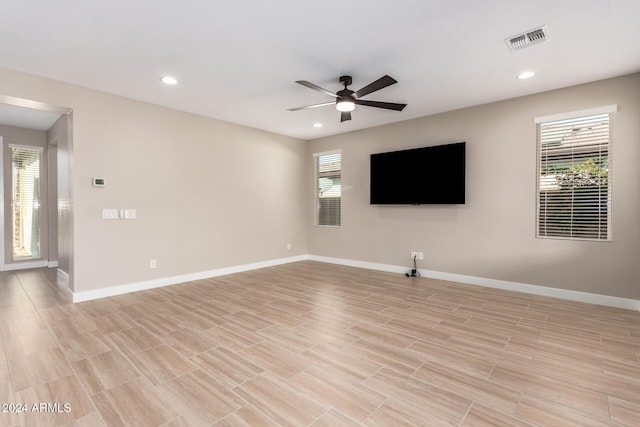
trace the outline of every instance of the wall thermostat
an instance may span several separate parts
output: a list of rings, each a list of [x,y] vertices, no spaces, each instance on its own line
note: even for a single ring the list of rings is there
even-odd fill
[[[92,179],[92,183],[93,187],[104,187],[105,185],[105,180],[104,178],[94,177]]]

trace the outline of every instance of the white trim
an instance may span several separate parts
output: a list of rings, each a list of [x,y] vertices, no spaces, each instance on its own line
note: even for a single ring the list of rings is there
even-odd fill
[[[72,111],[72,109],[66,107],[62,107],[54,105],[26,99],[5,95],[0,95],[0,103],[20,107],[33,109],[62,115],[69,115]]]
[[[640,311],[640,300],[617,297],[549,287],[471,276],[427,270],[419,269],[420,275],[424,277],[486,287],[556,298],[625,309]],[[346,259],[334,258],[312,255],[308,255],[309,260],[381,271],[396,273],[407,273],[410,268]]]
[[[223,268],[201,272],[176,276],[88,291],[72,293],[74,303],[149,289],[209,278],[307,260],[354,267],[400,274],[408,273],[409,268],[405,267],[347,259],[327,257],[314,255],[301,255],[297,256]],[[493,279],[442,272],[420,269],[419,273],[423,277],[491,288],[500,289],[524,293],[631,310],[640,312],[640,300],[589,293]],[[68,275],[58,268],[58,282],[66,276],[68,289]],[[58,288],[64,289],[59,283]]]
[[[70,301],[73,301],[73,293],[70,288],[69,283],[69,275],[64,271],[58,268],[56,272],[56,281],[55,285],[57,289],[64,293],[66,297],[68,297]]]
[[[618,105],[613,104],[615,105],[611,105],[581,110],[569,112],[555,114],[537,117],[533,120],[535,124],[557,121],[582,117],[601,114],[606,114],[616,112],[618,111]]]
[[[315,157],[313,158],[327,155],[340,154],[341,154],[342,149],[335,149],[337,150],[332,150],[323,152],[313,153],[313,155],[311,156]]]
[[[41,268],[45,268],[49,265],[47,261],[27,261],[23,262],[16,262],[8,264],[5,264],[4,269],[6,271],[13,271],[27,269]]]
[[[9,149],[17,148],[20,149],[28,149],[36,151],[38,151],[42,154],[44,151],[44,147],[39,146],[35,146],[18,144],[9,144]]]
[[[47,266],[49,268],[57,268],[59,265],[57,260],[53,261],[48,261]]]
[[[57,276],[57,279],[63,283],[66,281],[67,284],[66,287],[69,288],[69,274],[61,269],[59,267],[56,272]]]
[[[356,260],[337,258],[313,255],[309,255],[307,259],[314,261],[348,266],[393,273],[403,274],[409,270],[408,268],[398,266],[368,262]]]
[[[223,268],[195,273],[156,279],[147,281],[128,284],[98,289],[90,291],[78,292],[73,292],[73,303],[79,302],[144,290],[198,280],[221,276],[263,268],[306,260],[308,259],[308,255],[302,255],[291,257],[271,260]]]

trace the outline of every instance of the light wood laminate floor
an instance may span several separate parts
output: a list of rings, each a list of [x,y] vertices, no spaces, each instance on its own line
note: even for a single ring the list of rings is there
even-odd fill
[[[47,281],[51,271],[39,270],[0,274],[0,403],[27,404],[27,413],[0,413],[1,426],[161,426],[543,426],[640,426],[640,313],[510,292],[307,261],[81,303],[66,304]],[[59,403],[42,413],[33,412],[33,403]]]

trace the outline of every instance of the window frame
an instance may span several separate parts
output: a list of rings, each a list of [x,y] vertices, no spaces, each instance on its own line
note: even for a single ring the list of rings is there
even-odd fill
[[[342,149],[337,149],[328,151],[313,153],[314,167],[314,225],[319,227],[340,228],[342,225],[342,194],[341,190],[342,186]],[[321,208],[321,199],[319,192],[318,184],[320,177],[319,163],[321,157],[332,156],[340,155],[340,167],[339,171],[340,175],[340,186],[339,205],[338,224],[320,224],[321,216],[320,212]]]
[[[535,238],[541,239],[604,242],[612,242],[612,199],[613,187],[612,183],[613,171],[613,135],[614,113],[619,110],[616,104],[600,107],[539,117],[535,118],[536,134],[536,208]],[[606,198],[606,220],[601,219],[602,213],[592,214],[597,220],[598,226],[606,222],[606,235],[600,235],[595,237],[576,235],[580,229],[574,224],[576,201],[581,199],[576,197],[575,191],[576,187],[572,187],[571,200],[567,205],[571,208],[571,218],[568,223],[568,230],[567,235],[551,234],[542,231],[544,220],[542,213],[542,208],[548,206],[550,202],[546,199],[552,190],[542,190],[542,183],[544,176],[543,169],[549,167],[548,155],[550,151],[542,149],[542,141],[545,137],[541,133],[541,128],[546,125],[550,125],[565,122],[569,125],[573,123],[577,124],[581,121],[607,115],[608,131],[606,145],[606,185],[607,189]],[[575,146],[570,144],[571,154],[565,159],[571,161],[572,167],[591,161],[591,156],[574,155]],[[598,201],[603,196],[587,192],[590,204]],[[574,163],[580,157],[587,159],[582,163]],[[596,142],[598,137],[594,137],[591,141]],[[603,184],[596,187],[602,188]],[[599,152],[603,151],[599,147]]]
[[[27,261],[36,261],[44,259],[43,252],[43,227],[47,212],[43,210],[43,206],[46,206],[46,201],[42,201],[44,196],[46,199],[46,188],[44,191],[42,184],[46,183],[45,176],[46,172],[45,167],[44,153],[45,153],[44,147],[19,144],[8,144],[9,153],[9,157],[8,161],[10,173],[10,187],[9,196],[7,200],[10,206],[9,211],[9,215],[11,242],[10,246],[11,252],[11,262],[15,263]],[[37,204],[38,218],[37,222],[38,232],[38,250],[36,256],[32,255],[28,256],[17,256],[16,251],[14,237],[15,232],[14,205],[15,191],[14,184],[14,169],[13,165],[14,159],[14,150],[29,150],[37,153],[38,157],[38,178],[39,182]]]

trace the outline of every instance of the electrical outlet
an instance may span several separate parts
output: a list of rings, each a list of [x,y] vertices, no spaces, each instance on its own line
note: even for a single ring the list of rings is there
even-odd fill
[[[292,245],[290,244],[292,243],[287,243],[287,250],[291,250]]]
[[[420,260],[424,260],[424,256],[423,252],[418,252],[418,256],[417,259]]]
[[[422,260],[424,259],[424,255],[423,252],[415,251],[410,251],[410,258],[411,260],[415,259],[418,260]]]
[[[157,268],[157,260],[153,259],[151,259],[149,265],[150,269],[154,269]]]

